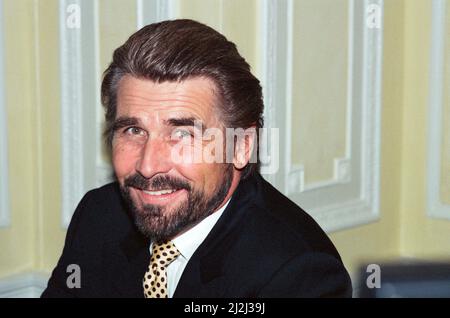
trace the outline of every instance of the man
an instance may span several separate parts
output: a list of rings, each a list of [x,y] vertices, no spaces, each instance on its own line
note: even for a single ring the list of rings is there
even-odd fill
[[[76,210],[69,227],[63,252],[42,296],[47,297],[344,297],[352,296],[350,279],[333,244],[312,218],[263,179],[259,173],[259,161],[252,161],[252,156],[258,152],[258,132],[262,125],[263,102],[260,83],[250,72],[250,67],[239,54],[234,44],[209,27],[191,20],[175,20],[149,25],[134,34],[114,52],[113,61],[105,72],[102,87],[102,102],[106,109],[106,136],[112,151],[112,161],[118,181],[87,193]],[[234,137],[221,147],[219,142],[211,149],[218,161],[197,160],[194,154],[203,151],[208,138],[197,139],[208,129],[215,129],[225,134],[227,128],[253,129],[255,133],[246,135],[238,143]],[[71,289],[66,283],[68,278],[67,268],[71,263],[80,267],[80,286]],[[181,160],[175,158],[181,153]]]

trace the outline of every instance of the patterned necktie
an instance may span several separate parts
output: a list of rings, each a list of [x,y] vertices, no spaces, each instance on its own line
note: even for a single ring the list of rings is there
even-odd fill
[[[150,264],[143,280],[144,294],[145,298],[168,298],[167,281],[167,274],[166,270],[168,265],[180,255],[180,253],[171,240],[161,244],[154,243],[152,247],[152,254]]]

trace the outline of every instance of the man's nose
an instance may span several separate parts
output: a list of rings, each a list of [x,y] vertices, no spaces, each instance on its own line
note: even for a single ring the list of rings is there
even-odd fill
[[[137,164],[136,169],[140,174],[146,178],[151,178],[156,175],[160,173],[167,173],[172,167],[170,156],[168,152],[168,148],[164,141],[159,138],[149,138],[146,143],[142,148],[140,158]]]

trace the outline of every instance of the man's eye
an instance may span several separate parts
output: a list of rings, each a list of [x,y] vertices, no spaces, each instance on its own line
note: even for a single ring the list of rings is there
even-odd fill
[[[131,127],[127,128],[124,132],[127,134],[132,135],[143,135],[141,136],[145,135],[145,131],[137,127]]]
[[[190,131],[186,130],[176,130],[175,133],[174,133],[177,138],[188,138],[192,137],[192,133],[191,135]]]

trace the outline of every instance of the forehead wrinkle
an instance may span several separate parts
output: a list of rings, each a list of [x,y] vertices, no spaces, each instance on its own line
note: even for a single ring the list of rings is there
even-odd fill
[[[149,117],[146,119],[151,120],[150,116],[158,120],[173,117],[192,117],[193,114],[196,117],[202,118],[204,122],[209,121],[214,122],[221,117],[220,112],[216,105],[220,100],[216,83],[207,78],[208,82],[203,86],[204,81],[199,85],[192,82],[198,80],[194,78],[174,83],[155,83],[141,80],[131,77],[126,77],[121,80],[127,83],[119,86],[118,106],[123,110],[119,113],[126,113],[130,115],[140,114],[136,117]]]
[[[204,102],[197,97],[187,96],[189,95],[177,96],[171,96],[170,98],[166,98],[159,96],[162,94],[158,94],[157,98],[136,96],[123,96],[122,102],[127,105],[147,106],[156,107],[156,106],[167,107],[173,106],[174,107],[197,107],[205,110],[206,111],[210,110],[214,106],[209,104],[209,100]]]
[[[143,92],[140,94],[131,93],[127,92],[124,94],[124,98],[133,98],[147,100],[152,100],[163,101],[167,100],[172,101],[176,101],[181,99],[194,100],[198,99],[200,98],[194,96],[191,94],[182,94],[179,92],[174,92],[159,92],[158,93],[152,92]]]
[[[121,104],[123,104],[124,108],[121,109],[125,110],[128,114],[131,110],[131,113],[139,112],[145,113],[149,112],[153,113],[158,120],[165,112],[172,113],[167,117],[196,117],[203,121],[205,121],[210,115],[214,115],[212,107],[204,107],[202,103],[197,103],[173,99],[171,104],[167,105],[171,101],[167,100],[150,100],[146,103],[141,104],[137,104],[129,100],[123,100]]]

